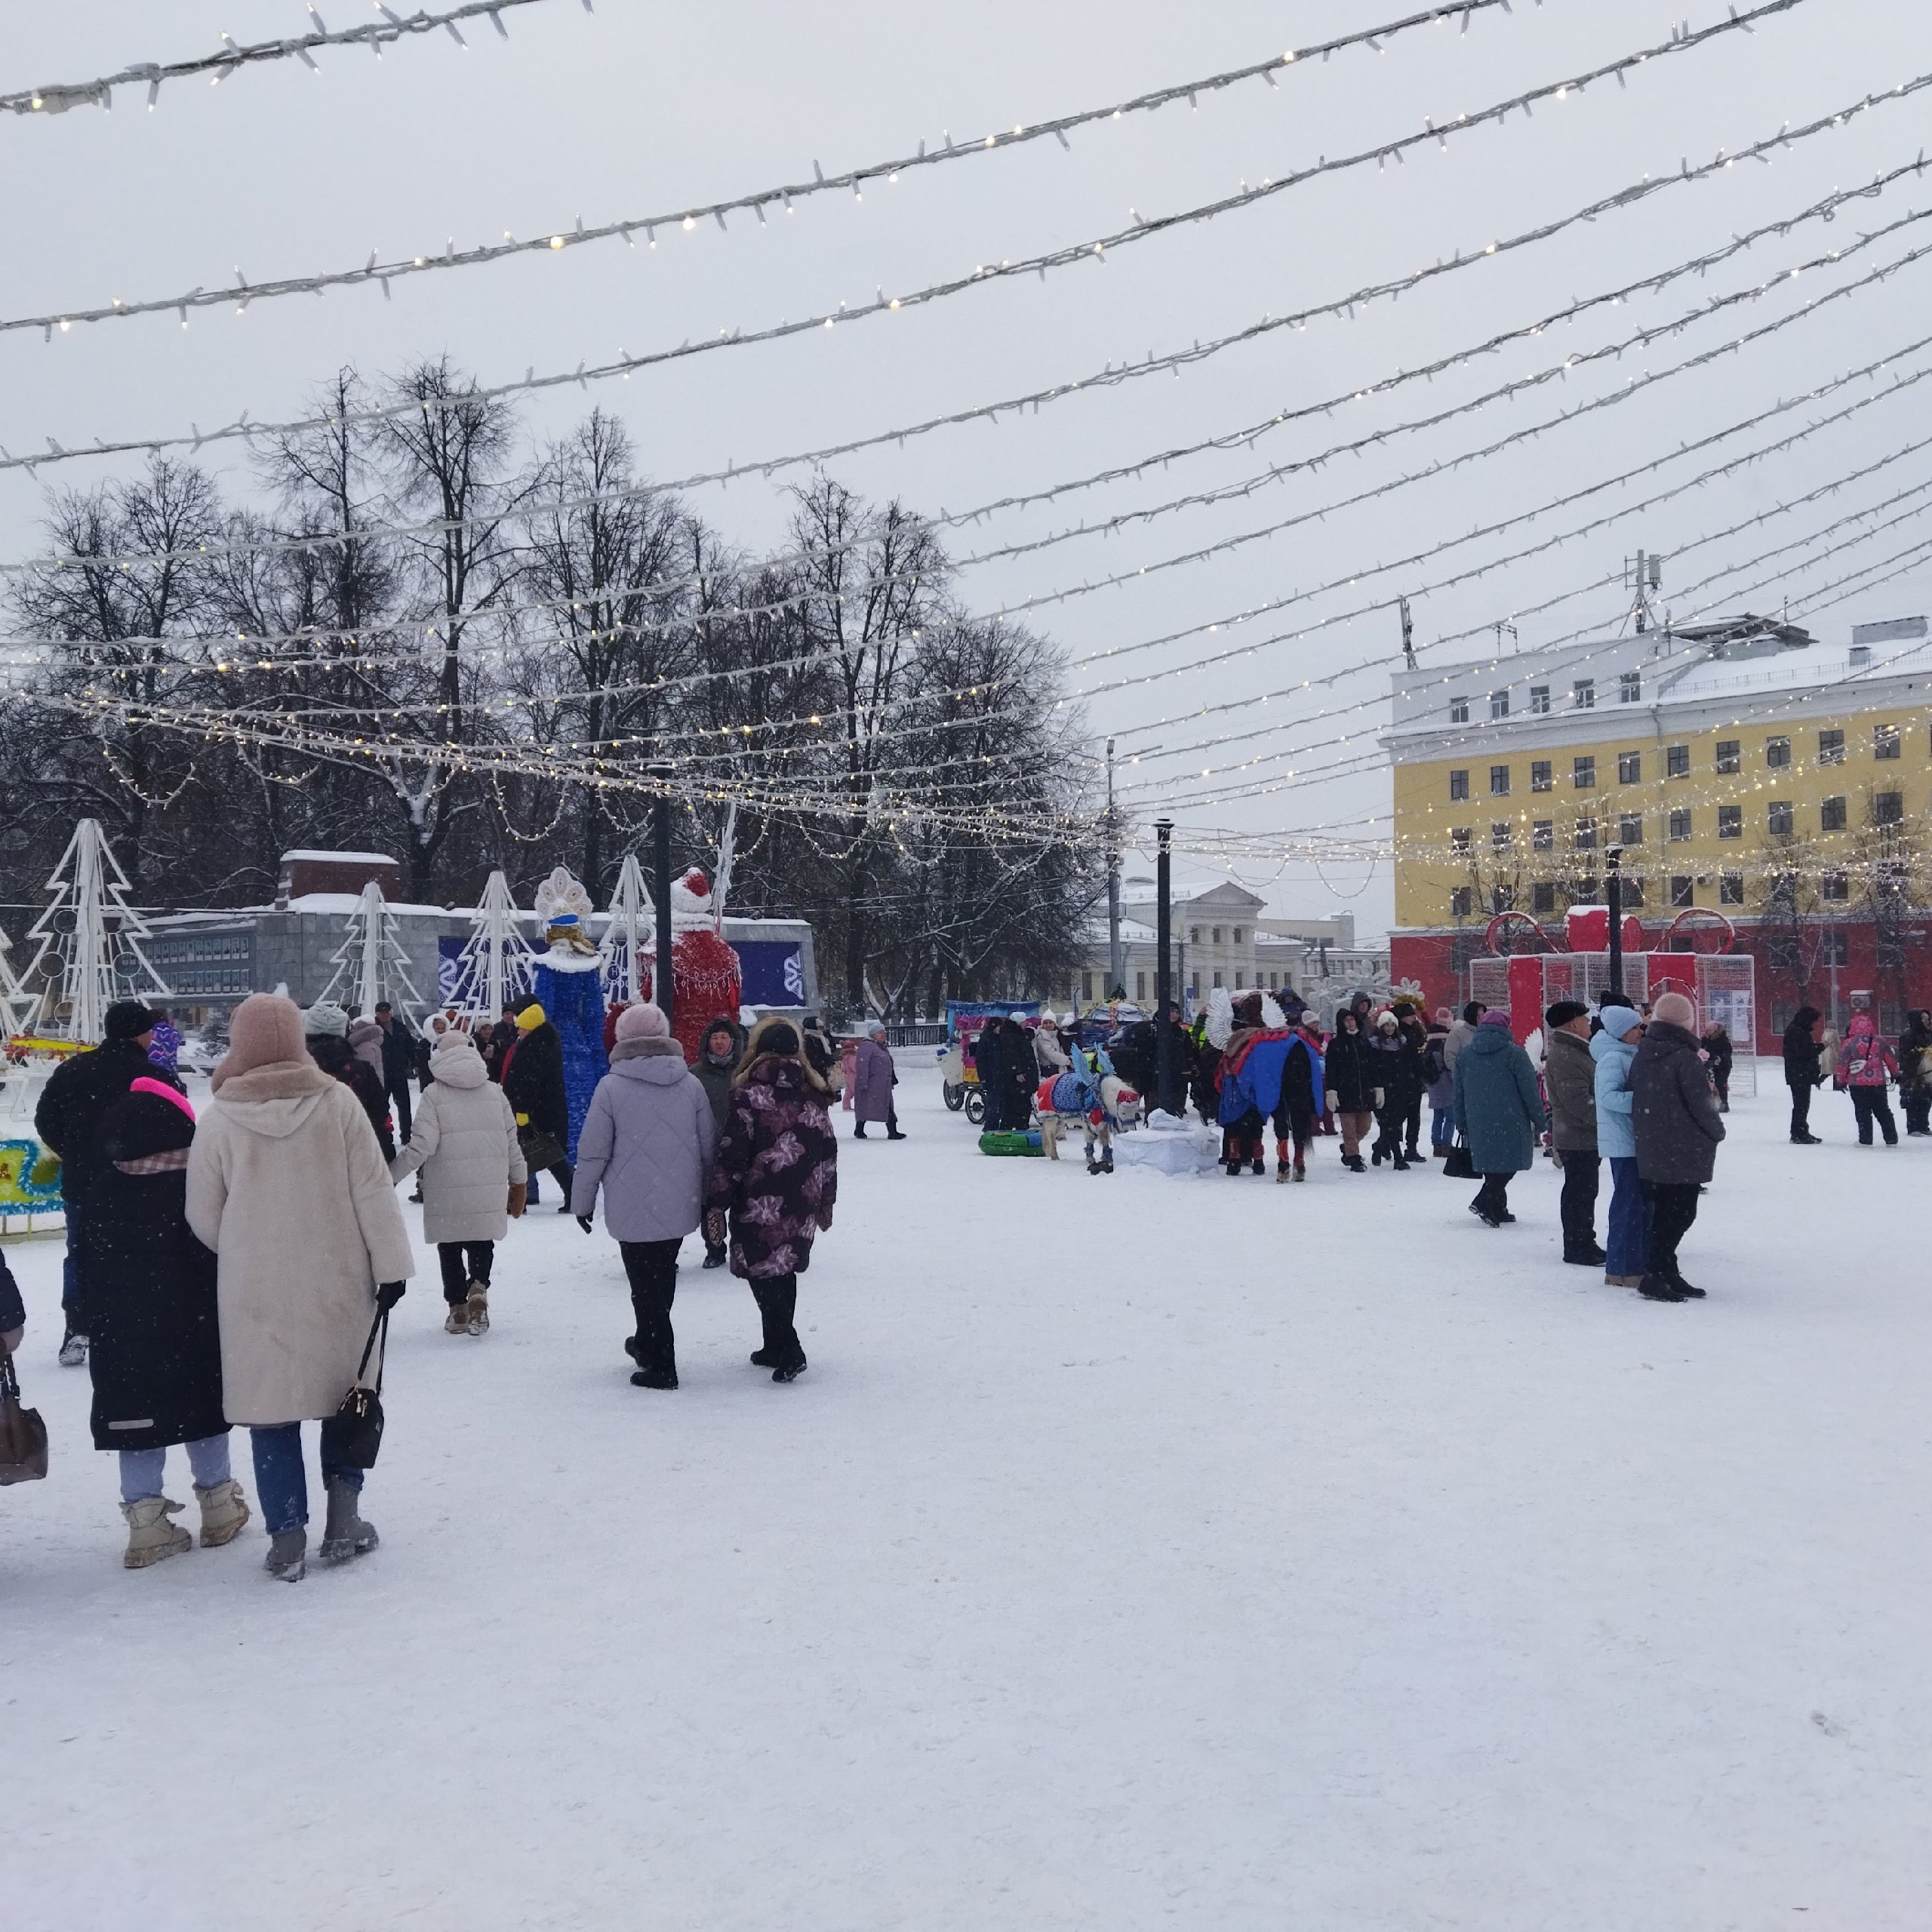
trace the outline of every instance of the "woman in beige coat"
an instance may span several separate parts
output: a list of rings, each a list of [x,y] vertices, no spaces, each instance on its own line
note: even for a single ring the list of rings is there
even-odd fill
[[[235,1009],[229,1052],[213,1075],[214,1098],[202,1118],[187,1168],[186,1217],[197,1238],[216,1253],[224,1409],[230,1422],[250,1425],[258,1490],[272,1542],[266,1567],[282,1580],[298,1581],[306,1571],[307,1500],[300,1423],[334,1415],[352,1386],[375,1310],[400,1299],[415,1260],[377,1137],[355,1095],[316,1066],[305,1050],[300,1012],[290,999],[256,994]],[[342,1561],[376,1546],[377,1534],[357,1513],[363,1472],[332,1463],[325,1436],[322,1457],[328,1517],[319,1554],[325,1562]]]
[[[465,1033],[448,1030],[438,1035],[408,1146],[389,1168],[398,1183],[419,1168],[422,1170],[424,1238],[436,1244],[447,1312],[445,1332],[481,1336],[489,1326],[488,1300],[496,1242],[506,1238],[509,1220],[522,1214],[526,1196],[527,1168],[512,1107],[500,1088],[491,1082],[481,1057]]]

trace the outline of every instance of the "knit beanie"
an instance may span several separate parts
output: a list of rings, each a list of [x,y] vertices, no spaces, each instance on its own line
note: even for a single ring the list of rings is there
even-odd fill
[[[241,1001],[231,1016],[229,1051],[213,1074],[211,1084],[217,1092],[228,1080],[262,1066],[279,1063],[306,1061],[302,1014],[292,1000],[275,994],[254,994]]]
[[[1499,1009],[1493,1009],[1484,1014],[1479,1024],[1483,1026],[1496,1026],[1507,1029],[1512,1026],[1511,1016],[1508,1011]]]
[[[1696,1008],[1690,999],[1681,993],[1667,992],[1660,995],[1654,1004],[1654,1017],[1659,1022],[1689,1029],[1695,1026]]]
[[[669,1023],[661,1008],[654,1003],[644,1002],[628,1006],[618,1017],[615,1028],[615,1038],[620,1041],[666,1039],[669,1036]]]
[[[151,1030],[162,1017],[140,1001],[117,1001],[109,1006],[103,1020],[104,1038],[108,1041],[130,1040]]]
[[[329,1036],[346,1038],[349,1022],[346,1009],[333,1002],[321,1001],[308,1009],[302,1020],[306,1035],[320,1037]]]

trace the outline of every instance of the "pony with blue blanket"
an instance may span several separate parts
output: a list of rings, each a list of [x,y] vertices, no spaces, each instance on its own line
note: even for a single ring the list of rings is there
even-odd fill
[[[1035,1102],[1041,1119],[1043,1144],[1049,1158],[1056,1160],[1061,1121],[1078,1118],[1084,1134],[1087,1168],[1090,1175],[1115,1172],[1111,1137],[1115,1128],[1139,1117],[1140,1095],[1119,1078],[1107,1054],[1103,1049],[1081,1048],[1069,1040],[1070,1070],[1041,1081]]]
[[[1244,1161],[1252,1158],[1256,1173],[1266,1171],[1262,1122],[1272,1122],[1277,1141],[1277,1182],[1304,1181],[1306,1152],[1313,1137],[1324,1075],[1320,1039],[1303,1026],[1243,1029],[1231,1038],[1220,1066],[1219,1120],[1224,1129],[1223,1158],[1229,1176],[1238,1175]]]

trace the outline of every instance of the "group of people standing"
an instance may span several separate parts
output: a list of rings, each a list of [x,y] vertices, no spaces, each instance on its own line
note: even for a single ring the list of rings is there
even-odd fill
[[[1900,1135],[1889,1101],[1889,1086],[1898,1086],[1909,1138],[1932,1136],[1932,1014],[1915,1009],[1908,1012],[1896,1049],[1881,1035],[1866,995],[1857,994],[1842,1043],[1829,1026],[1820,1030],[1820,1011],[1809,1004],[1801,1006],[1784,1030],[1782,1042],[1785,1078],[1791,1096],[1790,1140],[1798,1145],[1822,1145],[1822,1137],[1811,1132],[1810,1109],[1814,1093],[1829,1081],[1852,1100],[1858,1145],[1872,1146],[1875,1127],[1887,1146],[1897,1146]]]
[[[148,1057],[160,1017],[136,1001],[110,1008],[103,1044],[65,1061],[47,1084],[35,1124],[62,1165],[69,1247],[63,1295],[71,1358],[91,1370],[94,1445],[118,1454],[128,1567],[143,1567],[192,1546],[163,1487],[168,1448],[185,1447],[206,1548],[232,1541],[253,1513],[229,1464],[230,1428],[248,1426],[272,1577],[299,1581],[307,1569],[309,1502],[301,1425],[318,1420],[327,1518],[318,1554],[325,1564],[345,1561],[377,1546],[359,1506],[365,1473],[332,1420],[365,1375],[417,1264],[395,1187],[413,1174],[422,1180],[425,1238],[436,1245],[450,1334],[485,1333],[494,1248],[524,1207],[530,1164],[555,1132],[540,1007],[520,1009],[495,1069],[460,1026],[435,1029],[405,1146],[396,1150],[372,1064],[339,1014],[260,994],[241,1001],[199,1118],[177,1076]],[[589,1232],[600,1196],[632,1291],[634,1384],[677,1387],[669,1313],[681,1240],[703,1226],[708,1266],[726,1265],[752,1285],[764,1330],[752,1361],[788,1383],[807,1367],[795,1324],[797,1284],[818,1232],[831,1226],[838,1172],[824,1083],[789,1023],[768,1019],[745,1038],[730,1021],[713,1026],[693,1072],[659,1008],[645,1003],[618,1016],[611,1070],[594,1094],[564,1207]],[[25,1314],[0,1261],[0,1350],[17,1346]]]

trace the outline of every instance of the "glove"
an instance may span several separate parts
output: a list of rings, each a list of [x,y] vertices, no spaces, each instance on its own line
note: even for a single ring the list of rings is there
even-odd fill
[[[377,1306],[380,1312],[386,1313],[393,1309],[405,1295],[407,1287],[407,1281],[399,1281],[378,1285],[377,1294]]]
[[[1385,1103],[1384,1089],[1377,1088],[1373,1091],[1373,1104],[1374,1109],[1380,1111],[1383,1108]]]
[[[1326,1111],[1332,1114],[1341,1112],[1338,1093],[1331,1091],[1326,1095]]]
[[[577,1223],[586,1235],[592,1232],[593,1223],[592,1217],[586,1215],[578,1215],[574,1217]]]
[[[527,1183],[512,1183],[508,1189],[507,1213],[510,1219],[521,1218],[525,1212],[528,1194]]]

